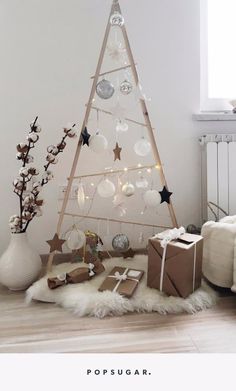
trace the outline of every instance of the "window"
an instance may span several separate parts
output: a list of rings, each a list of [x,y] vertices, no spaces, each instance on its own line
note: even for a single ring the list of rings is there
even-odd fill
[[[236,99],[236,11],[236,0],[201,0],[201,111],[216,111],[231,110],[232,106],[228,103],[232,99]]]

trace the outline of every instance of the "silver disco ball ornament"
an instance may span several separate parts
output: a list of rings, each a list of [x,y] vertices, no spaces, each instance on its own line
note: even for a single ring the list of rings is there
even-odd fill
[[[133,88],[132,83],[127,80],[124,80],[120,85],[120,91],[123,95],[127,95],[131,93]]]
[[[124,234],[118,234],[113,238],[112,242],[112,246],[115,251],[122,252],[126,252],[129,248],[130,245],[128,237]]]
[[[96,92],[98,96],[102,99],[108,99],[112,97],[114,93],[115,90],[114,87],[111,82],[105,79],[103,79],[97,84],[96,88]]]
[[[120,26],[120,27],[124,25],[124,17],[117,11],[115,12],[113,12],[115,13],[111,15],[110,20],[110,24],[113,26]]]

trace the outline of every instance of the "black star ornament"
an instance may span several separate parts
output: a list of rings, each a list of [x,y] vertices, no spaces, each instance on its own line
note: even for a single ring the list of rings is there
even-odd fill
[[[89,140],[91,135],[88,133],[87,127],[85,127],[81,134],[82,140],[82,145],[85,145],[85,143],[88,147],[89,145]]]
[[[169,204],[170,202],[170,197],[173,193],[168,191],[166,187],[164,186],[161,192],[160,190],[159,193],[161,196],[161,203],[166,202]]]

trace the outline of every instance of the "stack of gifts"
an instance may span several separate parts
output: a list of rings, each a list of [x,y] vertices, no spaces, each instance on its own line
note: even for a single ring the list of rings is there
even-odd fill
[[[149,239],[148,250],[148,268],[147,285],[152,288],[155,288],[171,296],[177,296],[185,298],[188,296],[201,286],[202,268],[203,236],[184,233],[185,229],[182,227],[180,228],[162,232]]]

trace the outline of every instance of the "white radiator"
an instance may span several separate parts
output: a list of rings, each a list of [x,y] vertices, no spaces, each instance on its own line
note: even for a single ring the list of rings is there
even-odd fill
[[[216,216],[214,214],[207,205],[210,201],[223,209],[227,214],[232,215],[236,214],[236,134],[211,134],[202,136],[199,140],[202,148],[202,210],[203,220],[214,220]],[[216,214],[218,220],[225,215],[222,211],[210,204],[213,208]]]

